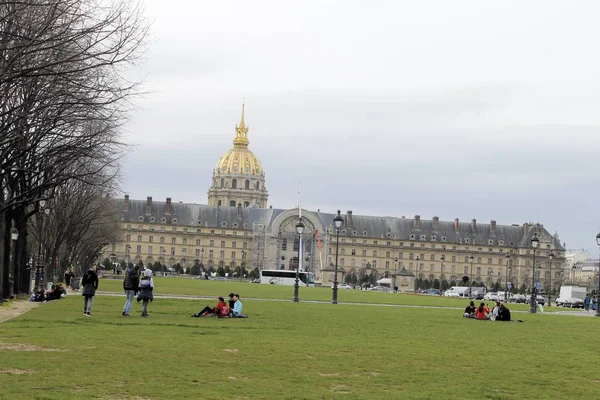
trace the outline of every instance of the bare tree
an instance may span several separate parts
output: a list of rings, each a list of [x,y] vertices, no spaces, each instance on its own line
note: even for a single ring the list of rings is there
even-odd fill
[[[16,259],[21,269],[26,259],[27,220],[38,211],[38,200],[54,197],[57,188],[73,180],[96,186],[98,175],[109,175],[118,164],[123,147],[118,134],[131,106],[130,98],[138,92],[139,82],[126,80],[123,73],[136,61],[141,51],[148,27],[141,14],[141,9],[137,3],[125,0],[117,0],[109,3],[99,0],[38,0],[0,1],[0,233],[3,239],[0,243],[0,298],[6,295],[6,281],[9,271],[8,264],[9,232],[13,224],[20,231]]]

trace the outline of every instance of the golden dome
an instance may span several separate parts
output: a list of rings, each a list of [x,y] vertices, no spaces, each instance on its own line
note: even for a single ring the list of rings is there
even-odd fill
[[[253,152],[246,148],[238,148],[234,147],[222,156],[218,162],[216,169],[216,174],[238,174],[258,176],[263,176],[263,171],[262,166],[260,162]]]
[[[234,148],[225,153],[219,160],[214,174],[236,174],[249,175],[263,177],[263,171],[262,166],[258,158],[248,148],[249,144],[248,135],[248,128],[245,124],[244,117],[244,106],[243,104],[240,124],[236,126],[236,136],[233,142]]]

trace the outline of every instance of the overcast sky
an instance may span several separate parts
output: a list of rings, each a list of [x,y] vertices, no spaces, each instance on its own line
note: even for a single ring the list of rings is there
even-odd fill
[[[596,1],[323,1],[218,1],[146,0],[146,14],[152,22],[151,39],[144,63],[135,70],[150,93],[136,100],[137,107],[125,129],[126,140],[134,145],[123,166],[123,190],[133,198],[165,200],[206,203],[212,172],[220,156],[231,148],[244,97],[251,149],[261,160],[266,173],[269,201],[276,209],[296,206],[298,182],[302,182],[302,206],[329,212],[353,210],[355,214],[434,217],[488,223],[492,218],[503,224],[540,221],[553,234],[556,230],[568,248],[586,248],[597,258],[595,236],[600,227],[600,55],[598,51],[600,2]]]

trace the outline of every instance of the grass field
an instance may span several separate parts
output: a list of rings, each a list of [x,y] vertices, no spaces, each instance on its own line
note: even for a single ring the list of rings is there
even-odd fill
[[[171,277],[167,278],[157,277],[155,281],[157,293],[197,296],[225,296],[231,292],[239,293],[244,298],[253,298],[291,300],[293,296],[293,287],[289,286],[258,284],[251,284],[247,282],[231,281],[211,281],[186,278],[177,278]],[[468,300],[446,297],[406,294],[398,294],[369,291],[339,289],[338,298],[340,302],[388,304],[415,305],[421,305],[445,307],[466,308]],[[330,287],[300,287],[300,300],[325,301],[331,301],[332,291]],[[100,279],[99,291],[123,292],[122,279]],[[528,310],[530,306],[523,304],[509,304],[510,310]],[[565,308],[545,307],[545,312],[564,311]],[[491,306],[494,302],[488,302]]]
[[[91,318],[81,316],[82,296],[69,294],[66,299],[50,302],[17,318],[0,324],[0,399],[19,399],[332,399],[592,399],[600,396],[600,370],[597,366],[596,336],[600,331],[600,319],[553,315],[518,314],[525,323],[508,323],[468,320],[460,317],[460,311],[444,308],[405,308],[260,301],[244,301],[244,311],[251,316],[247,319],[197,319],[189,316],[211,301],[158,299],[150,307],[150,319],[139,318],[140,305],[136,304],[130,318],[120,316],[124,298],[96,296]],[[311,290],[302,290],[307,297]]]

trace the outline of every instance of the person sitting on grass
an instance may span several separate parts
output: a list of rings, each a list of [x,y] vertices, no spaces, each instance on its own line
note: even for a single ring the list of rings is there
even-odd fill
[[[67,293],[65,288],[61,285],[63,284],[59,284],[57,285],[53,285],[51,290],[46,293],[45,298],[46,301],[57,300],[62,299],[60,298],[65,297]]]
[[[466,318],[475,318],[476,307],[475,306],[473,301],[470,301],[470,304],[465,308],[464,315],[462,315]]]
[[[233,309],[236,301],[234,298],[235,294],[233,292],[229,294],[228,304],[229,306],[230,312],[230,314]]]
[[[511,321],[511,315],[510,311],[504,304],[500,304],[498,308],[498,314],[495,319],[495,321]]]
[[[228,316],[229,312],[229,306],[225,302],[224,297],[218,297],[218,302],[216,306],[212,308],[207,306],[199,312],[191,316],[194,317],[214,316],[221,317]]]
[[[481,302],[479,307],[476,310],[475,316],[476,314],[476,319],[480,320],[484,320],[487,319],[488,314],[487,312],[487,308],[483,302]]]
[[[235,303],[234,301],[234,306],[230,313],[230,316],[236,318],[240,318],[243,316],[242,311],[242,303],[239,298],[239,294],[235,294],[234,297]]]

